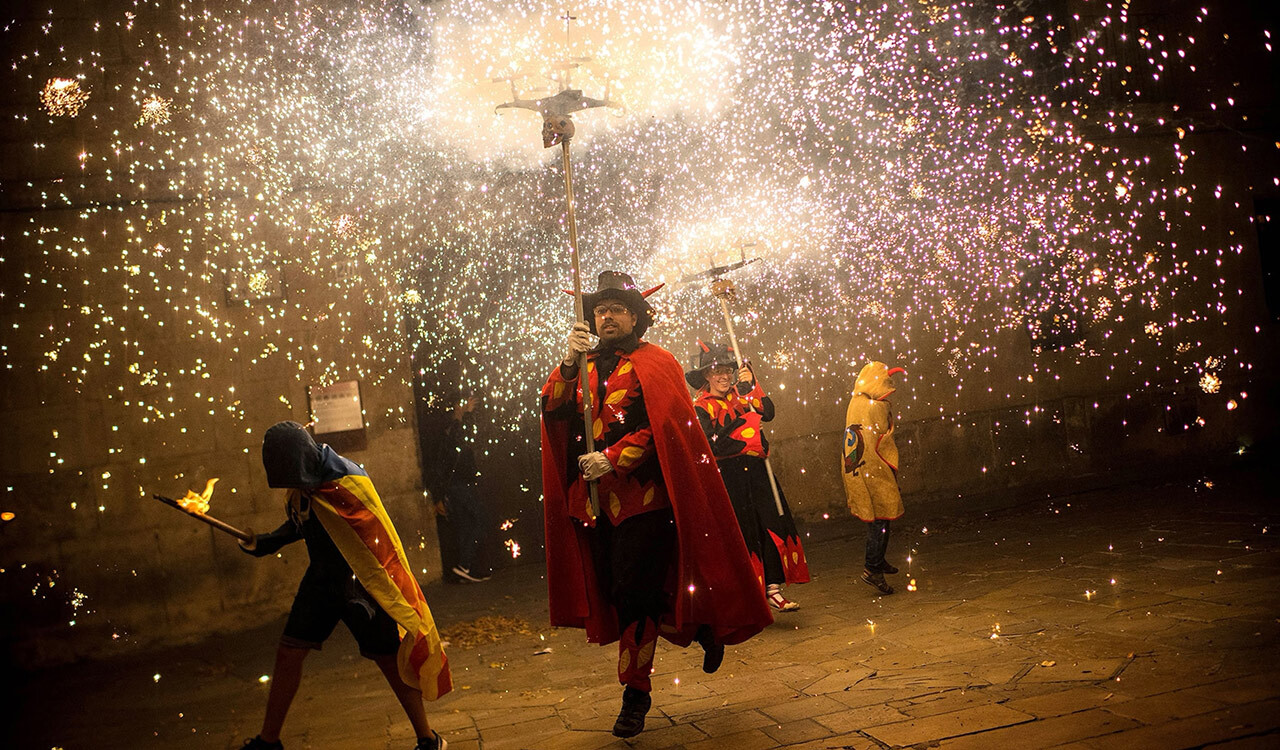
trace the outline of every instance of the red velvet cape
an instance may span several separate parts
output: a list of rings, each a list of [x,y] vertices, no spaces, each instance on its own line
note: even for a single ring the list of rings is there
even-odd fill
[[[677,528],[678,553],[667,588],[674,605],[660,624],[659,633],[676,644],[687,646],[699,625],[710,625],[719,642],[730,645],[747,640],[772,622],[772,615],[758,583],[715,460],[687,394],[682,368],[668,351],[643,341],[629,356],[637,373]],[[607,645],[619,637],[616,613],[598,583],[590,546],[591,530],[568,514],[567,489],[579,475],[565,475],[573,426],[568,421],[543,419],[541,435],[547,564],[551,625],[586,628],[589,641]]]

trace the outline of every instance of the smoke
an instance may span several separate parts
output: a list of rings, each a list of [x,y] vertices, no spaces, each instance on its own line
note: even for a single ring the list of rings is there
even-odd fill
[[[649,2],[596,1],[574,8],[568,21],[562,5],[540,1],[501,5],[465,0],[454,0],[430,8],[432,63],[421,113],[437,144],[477,163],[508,170],[536,168],[547,160],[540,139],[541,118],[534,112],[517,108],[494,112],[497,105],[511,100],[514,94],[525,100],[551,96],[566,87],[581,90],[585,96],[617,102],[621,108],[593,109],[578,114],[575,143],[581,150],[596,136],[630,131],[648,122],[679,117],[706,122],[720,116],[730,102],[738,69],[736,25],[725,13],[702,4],[656,0]]]

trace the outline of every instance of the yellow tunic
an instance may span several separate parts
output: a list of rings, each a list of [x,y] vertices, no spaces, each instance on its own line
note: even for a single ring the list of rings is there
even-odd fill
[[[873,361],[861,371],[846,413],[846,428],[843,443],[841,470],[848,507],[853,515],[864,521],[897,519],[905,513],[896,477],[898,464],[898,451],[894,442],[892,412],[887,399],[894,391],[886,365]]]

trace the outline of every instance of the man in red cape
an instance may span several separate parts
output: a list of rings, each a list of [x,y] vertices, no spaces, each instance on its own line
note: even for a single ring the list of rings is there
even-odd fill
[[[542,391],[542,460],[551,625],[586,628],[588,641],[605,645],[619,640],[619,682],[624,685],[623,704],[612,733],[623,738],[639,734],[650,705],[650,677],[658,635],[684,648],[696,639],[705,650],[703,671],[715,672],[723,658],[724,646],[743,642],[772,622],[711,450],[688,397],[680,365],[668,351],[640,339],[654,318],[646,297],[658,288],[641,293],[629,275],[605,270],[599,277],[597,291],[583,296],[587,321],[574,324],[563,361],[550,375]],[[586,352],[596,451],[585,452],[578,356]],[[597,481],[599,509],[592,508],[587,481]]]

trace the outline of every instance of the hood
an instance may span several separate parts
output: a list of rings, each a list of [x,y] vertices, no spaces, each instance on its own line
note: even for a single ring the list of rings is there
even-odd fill
[[[322,449],[302,425],[291,421],[276,423],[266,431],[263,438],[262,457],[268,484],[271,488],[308,488],[317,486],[325,482],[324,458]]]
[[[891,377],[897,373],[907,374],[904,368],[898,367],[890,368],[882,362],[874,361],[864,366],[858,376],[854,390],[854,395],[864,395],[873,400],[885,400],[896,390]]]

